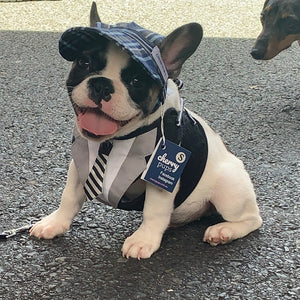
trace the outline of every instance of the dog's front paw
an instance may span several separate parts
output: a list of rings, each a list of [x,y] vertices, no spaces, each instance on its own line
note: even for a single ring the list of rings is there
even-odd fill
[[[123,243],[122,251],[123,257],[130,258],[130,257],[135,258],[141,259],[142,258],[149,258],[159,247],[161,242],[162,236],[161,234],[151,232],[151,231],[146,230],[142,229],[138,229],[138,230],[125,240],[124,245]]]
[[[51,214],[45,217],[41,220],[35,224],[34,224],[30,230],[30,236],[33,236],[38,238],[41,239],[41,238],[46,239],[51,239],[55,237],[56,236],[62,235],[67,232],[70,226],[70,222],[66,221],[66,219],[61,216],[58,215],[57,211],[56,211]]]
[[[233,239],[234,233],[231,227],[228,222],[224,222],[208,227],[204,235],[203,241],[208,243],[213,246],[216,246],[220,244],[225,244],[231,242]]]

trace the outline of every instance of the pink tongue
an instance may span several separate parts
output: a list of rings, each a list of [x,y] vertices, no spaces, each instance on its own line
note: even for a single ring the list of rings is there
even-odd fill
[[[80,127],[95,135],[109,135],[114,133],[118,130],[118,126],[117,122],[114,121],[107,118],[103,115],[101,115],[91,112],[85,112],[87,113],[77,115],[78,120]]]

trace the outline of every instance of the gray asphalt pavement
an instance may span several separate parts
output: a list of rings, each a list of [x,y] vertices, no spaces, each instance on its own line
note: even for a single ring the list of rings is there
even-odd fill
[[[0,241],[0,299],[6,300],[25,299],[92,299],[299,299],[300,291],[299,179],[300,101],[299,87],[300,61],[300,49],[297,44],[269,62],[255,62],[249,54],[254,38],[205,37],[197,52],[185,65],[181,78],[185,83],[183,94],[187,99],[187,107],[199,113],[224,139],[232,152],[243,160],[254,182],[264,223],[262,228],[244,238],[224,246],[212,247],[201,241],[206,226],[219,220],[215,218],[206,218],[177,229],[167,230],[160,249],[148,260],[139,261],[121,258],[122,243],[140,224],[142,214],[115,210],[96,202],[87,202],[68,233],[64,236],[48,241],[30,238],[28,234],[22,234],[5,241]],[[59,56],[57,49],[60,32],[5,30],[0,31],[0,230],[22,225],[53,211],[59,204],[70,158],[70,149],[73,121],[73,113],[64,85],[70,65]]]

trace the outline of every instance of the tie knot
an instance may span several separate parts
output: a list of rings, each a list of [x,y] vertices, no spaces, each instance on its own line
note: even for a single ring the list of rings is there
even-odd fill
[[[103,154],[108,156],[112,148],[112,143],[110,141],[106,141],[100,144],[98,155],[99,154]]]

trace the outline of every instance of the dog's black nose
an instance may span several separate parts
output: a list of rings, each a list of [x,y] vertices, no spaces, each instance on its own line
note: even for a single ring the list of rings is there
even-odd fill
[[[99,106],[102,100],[107,101],[111,100],[111,94],[114,93],[114,89],[112,81],[110,79],[103,77],[94,77],[96,78],[92,78],[88,81],[89,95],[90,99],[94,101]]]
[[[260,60],[264,58],[265,53],[259,49],[255,48],[253,48],[250,53],[254,59]]]

